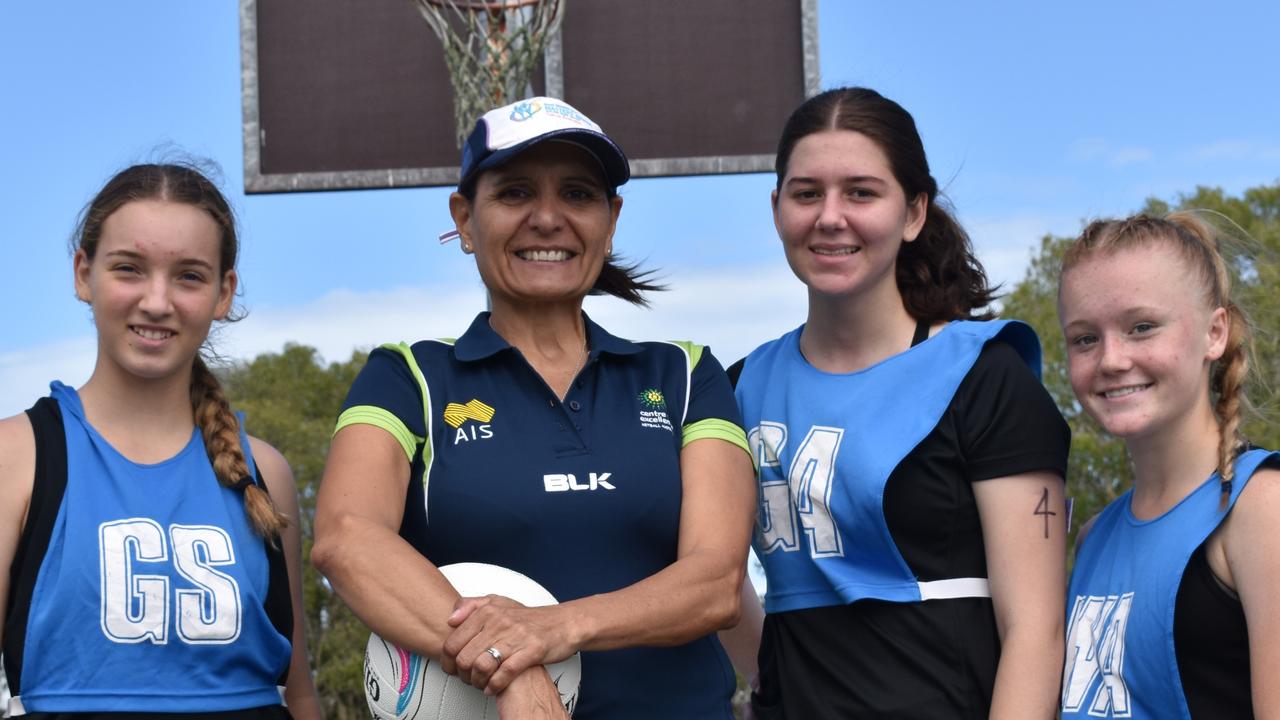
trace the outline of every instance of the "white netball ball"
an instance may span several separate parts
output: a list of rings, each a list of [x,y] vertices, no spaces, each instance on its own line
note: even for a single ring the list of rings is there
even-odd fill
[[[366,698],[373,716],[382,720],[497,720],[496,699],[442,671],[437,663],[398,647],[372,633],[367,644],[364,666]],[[536,581],[510,569],[483,563],[459,563],[438,568],[463,597],[481,596],[492,594],[506,597],[530,607],[556,604],[556,599]],[[565,660],[548,666],[547,670],[556,684],[567,712],[571,714],[576,705],[581,673],[581,656],[576,654]]]

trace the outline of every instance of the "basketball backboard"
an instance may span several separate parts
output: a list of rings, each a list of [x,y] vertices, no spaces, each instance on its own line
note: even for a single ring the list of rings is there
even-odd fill
[[[819,91],[816,0],[564,0],[565,12],[559,33],[548,44],[541,72],[535,73],[533,92],[559,96],[591,116],[627,151],[637,177],[771,171],[776,140],[787,115],[806,97]],[[438,39],[408,0],[240,0],[245,189],[252,193],[442,185],[456,184],[459,153],[454,135],[451,88]]]

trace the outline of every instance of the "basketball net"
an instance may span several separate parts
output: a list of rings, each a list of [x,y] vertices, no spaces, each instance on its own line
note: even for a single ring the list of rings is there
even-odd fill
[[[529,95],[532,74],[542,56],[548,36],[558,28],[562,15],[563,0],[411,0],[440,39],[454,92],[454,108],[457,145],[461,148],[475,121],[492,108],[512,103]]]

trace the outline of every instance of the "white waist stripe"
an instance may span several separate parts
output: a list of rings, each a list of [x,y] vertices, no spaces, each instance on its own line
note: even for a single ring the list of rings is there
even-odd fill
[[[987,598],[991,596],[987,578],[954,578],[942,580],[917,583],[923,601],[939,599],[974,598]]]

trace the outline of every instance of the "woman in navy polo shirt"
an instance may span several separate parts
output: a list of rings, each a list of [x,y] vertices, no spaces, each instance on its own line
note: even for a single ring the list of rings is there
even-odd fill
[[[479,120],[463,151],[461,181],[449,204],[464,253],[473,254],[492,303],[456,341],[429,341],[380,347],[352,386],[335,435],[317,507],[314,561],[357,615],[382,637],[442,663],[445,669],[496,695],[503,718],[565,717],[545,665],[582,651],[582,682],[575,718],[729,718],[735,673],[713,632],[735,623],[756,496],[745,438],[728,378],[709,350],[689,343],[633,342],[611,336],[582,313],[584,296],[599,291],[644,305],[643,291],[656,289],[633,270],[610,263],[612,237],[622,204],[615,189],[630,177],[626,157],[595,123],[558,99],[535,98],[489,112]],[[466,560],[509,567],[538,581],[562,602],[538,609],[485,599],[462,601],[436,567]]]

